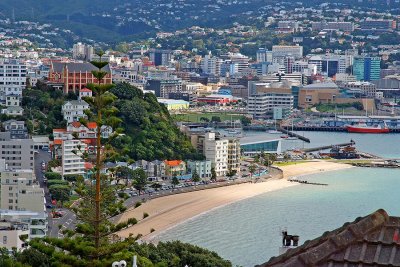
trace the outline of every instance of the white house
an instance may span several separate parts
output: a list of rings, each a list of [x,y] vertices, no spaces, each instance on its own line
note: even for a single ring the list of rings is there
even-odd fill
[[[69,123],[76,121],[79,121],[80,118],[85,118],[86,116],[84,112],[85,110],[89,109],[89,104],[83,100],[70,100],[65,103],[62,107],[62,112],[65,120]]]

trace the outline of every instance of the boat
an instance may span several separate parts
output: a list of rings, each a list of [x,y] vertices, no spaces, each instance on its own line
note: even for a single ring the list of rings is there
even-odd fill
[[[280,136],[281,138],[286,139],[290,136],[285,135],[281,135],[283,136]]]
[[[390,130],[386,125],[386,123],[382,128],[382,125],[378,125],[368,126],[367,124],[363,123],[358,123],[360,124],[352,125],[347,125],[346,128],[348,132],[353,133],[389,133],[390,131]]]
[[[275,130],[268,130],[267,133],[272,134],[281,134],[282,132]]]

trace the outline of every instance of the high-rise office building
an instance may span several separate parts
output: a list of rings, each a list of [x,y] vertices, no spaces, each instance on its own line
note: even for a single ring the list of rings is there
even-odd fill
[[[79,43],[74,44],[73,49],[73,58],[76,59],[88,61],[92,60],[94,54],[94,50],[93,46],[84,44],[79,42]]]
[[[259,62],[272,62],[272,51],[270,51],[264,48],[259,48],[257,52],[256,53],[256,61]]]
[[[380,58],[378,57],[355,57],[353,63],[353,73],[356,77],[357,80],[362,81],[368,81],[379,80],[380,78],[380,69],[381,71],[380,62]]]
[[[150,60],[153,62],[155,66],[161,66],[159,65],[166,66],[171,62],[172,56],[172,52],[169,50],[165,50],[153,49],[149,51]]]

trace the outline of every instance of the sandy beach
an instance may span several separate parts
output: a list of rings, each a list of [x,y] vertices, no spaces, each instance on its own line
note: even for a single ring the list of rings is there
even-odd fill
[[[149,241],[157,234],[189,219],[219,207],[264,193],[273,191],[297,185],[286,180],[291,177],[350,168],[350,165],[321,161],[317,161],[279,167],[283,170],[284,179],[271,179],[266,182],[250,183],[229,186],[168,196],[157,198],[145,203],[139,207],[125,212],[121,217],[119,222],[127,221],[129,218],[134,217],[140,220],[136,225],[118,232],[121,237],[126,237],[132,235],[143,234],[142,240]],[[144,212],[150,215],[145,219],[141,220]],[[150,234],[151,229],[156,230]]]

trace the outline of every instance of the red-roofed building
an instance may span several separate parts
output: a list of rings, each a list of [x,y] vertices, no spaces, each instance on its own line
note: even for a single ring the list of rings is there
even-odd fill
[[[186,164],[184,161],[180,160],[166,160],[164,161],[165,167],[165,173],[167,177],[171,178],[174,176],[180,176],[185,174],[186,172]]]
[[[89,89],[85,87],[85,88],[79,90],[79,99],[82,99],[84,97],[92,97],[92,91]]]

